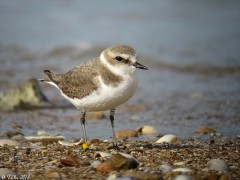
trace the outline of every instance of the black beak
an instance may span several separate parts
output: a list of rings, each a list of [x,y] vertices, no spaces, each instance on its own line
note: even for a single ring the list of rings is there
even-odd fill
[[[145,66],[137,62],[136,62],[132,65],[135,66],[137,68],[145,70],[147,70],[149,69]]]

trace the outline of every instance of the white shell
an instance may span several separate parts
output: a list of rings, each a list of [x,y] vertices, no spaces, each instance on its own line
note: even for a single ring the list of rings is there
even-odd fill
[[[111,157],[112,155],[112,154],[104,152],[98,151],[94,153],[94,158],[99,157],[103,157],[103,158],[107,157]]]
[[[174,172],[193,172],[191,169],[187,168],[177,168],[172,171]]]
[[[211,159],[207,164],[207,166],[209,170],[222,171],[229,171],[229,167],[227,163],[223,160],[219,159]]]
[[[194,178],[192,176],[186,175],[179,175],[175,177],[174,180],[193,180]]]
[[[155,142],[158,143],[176,143],[177,141],[177,136],[170,134],[166,134],[168,135],[165,135]]]
[[[56,142],[60,140],[64,140],[65,138],[62,136],[28,136],[24,138],[26,139],[26,140],[30,142]]]
[[[148,125],[145,125],[137,129],[137,132],[142,133],[144,135],[154,135],[158,134],[158,131],[156,130],[157,129],[152,126]]]
[[[73,143],[65,141],[58,141],[59,144],[66,146],[71,146],[78,145],[83,142],[81,141],[81,139],[79,142]]]

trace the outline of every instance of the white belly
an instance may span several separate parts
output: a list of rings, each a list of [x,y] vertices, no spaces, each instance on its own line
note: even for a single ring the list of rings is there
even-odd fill
[[[103,82],[99,76],[99,80],[100,86],[99,90],[95,91],[91,94],[88,96],[81,99],[74,98],[74,99],[70,98],[63,94],[64,97],[70,101],[73,105],[79,109],[86,111],[104,111],[106,110],[115,108],[125,102],[130,98],[132,97],[135,92],[137,88],[138,82],[136,74],[134,72],[134,75],[125,77],[123,82],[118,86],[116,87],[110,86],[106,86]]]

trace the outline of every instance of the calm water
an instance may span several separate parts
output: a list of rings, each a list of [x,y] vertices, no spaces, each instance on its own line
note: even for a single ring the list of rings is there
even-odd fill
[[[183,137],[192,136],[195,129],[204,126],[211,127],[224,134],[229,135],[239,134],[240,116],[240,49],[240,2],[236,0],[208,1],[209,0],[197,1],[183,0],[161,1],[149,0],[113,1],[109,0],[101,1],[53,0],[49,1],[17,0],[0,0],[0,90],[5,91],[17,84],[33,77],[38,78],[44,77],[42,71],[47,68],[63,72],[88,59],[97,56],[104,48],[116,44],[128,44],[132,46],[139,52],[140,60],[145,65],[150,67],[150,71],[139,71],[140,79],[139,91],[127,104],[131,105],[136,104],[146,107],[144,111],[137,112],[120,109],[117,114],[119,120],[115,123],[117,128],[135,129],[144,124],[150,124],[156,126],[161,133],[173,133]],[[79,122],[70,120],[69,116],[80,112],[73,109],[65,110],[42,110],[42,112],[24,112],[2,113],[0,130],[12,129],[15,122],[23,125],[23,133],[28,134],[34,134],[38,129],[42,129],[63,134],[69,137],[81,137]],[[111,135],[111,131],[109,121],[88,121],[88,132],[90,137],[99,137],[106,138]],[[56,90],[47,86],[43,86],[44,91],[52,101],[65,102]],[[202,94],[200,99],[191,98],[195,92]]]

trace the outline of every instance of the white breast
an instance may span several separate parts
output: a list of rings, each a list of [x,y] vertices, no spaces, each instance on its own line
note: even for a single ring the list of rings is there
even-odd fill
[[[98,90],[95,91],[88,96],[81,99],[74,98],[74,99],[70,98],[63,94],[62,95],[67,99],[74,105],[79,109],[87,111],[104,111],[110,109],[115,108],[123,103],[133,96],[137,88],[138,82],[136,74],[136,72],[132,73],[134,74],[129,75],[125,75],[123,78],[123,82],[117,86],[116,87],[112,86],[107,86],[107,85],[103,83],[103,81],[100,76],[97,77],[100,85]]]

